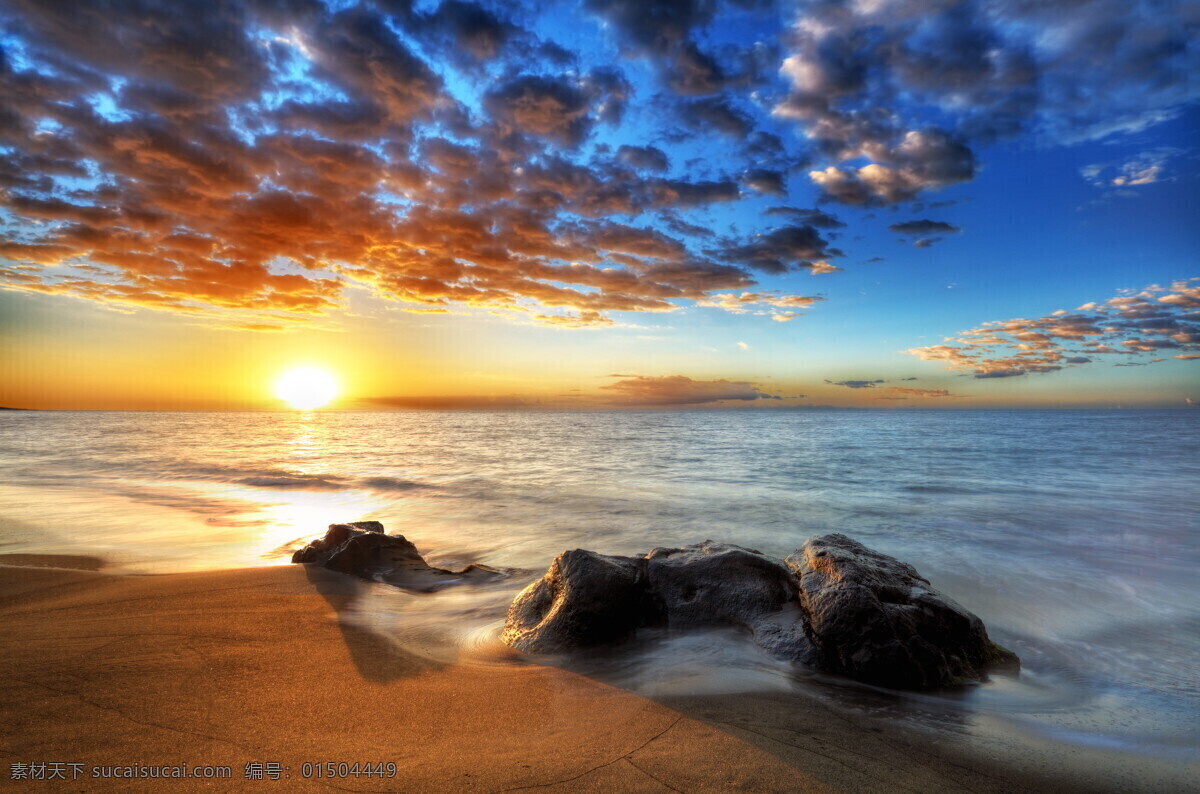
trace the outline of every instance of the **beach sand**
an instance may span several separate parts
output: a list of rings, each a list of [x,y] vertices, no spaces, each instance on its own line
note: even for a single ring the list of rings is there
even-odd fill
[[[8,783],[14,764],[62,764],[67,781],[26,784],[41,790],[233,790],[277,787],[367,791],[718,791],[916,791],[1125,790],[1170,788],[1159,768],[1121,762],[1122,780],[1099,768],[1087,773],[1091,757],[1027,754],[1015,764],[1012,745],[958,746],[820,701],[802,703],[768,694],[682,697],[655,702],[566,671],[530,663],[505,648],[491,663],[435,663],[338,619],[362,585],[342,575],[299,566],[146,576],[111,575],[90,557],[0,557],[0,616],[5,634],[0,656],[6,678],[0,698],[1,779]],[[183,764],[231,766],[232,780],[102,780],[91,777],[94,766]],[[305,764],[395,762],[396,777],[304,778]],[[246,764],[276,764],[285,781],[245,779]]]

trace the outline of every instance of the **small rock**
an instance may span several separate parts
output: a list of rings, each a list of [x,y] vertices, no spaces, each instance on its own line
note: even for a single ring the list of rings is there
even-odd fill
[[[292,559],[292,563],[326,563],[332,555],[349,539],[367,533],[384,533],[383,524],[377,521],[361,521],[348,523],[330,524],[324,538],[314,540],[304,547],[294,552]]]
[[[407,589],[426,591],[465,581],[480,581],[506,577],[505,572],[482,565],[471,565],[462,571],[456,572],[429,566],[412,543],[401,535],[386,535],[382,524],[376,520],[329,525],[325,538],[317,539],[293,554],[292,562],[313,564],[368,580],[383,582]]]

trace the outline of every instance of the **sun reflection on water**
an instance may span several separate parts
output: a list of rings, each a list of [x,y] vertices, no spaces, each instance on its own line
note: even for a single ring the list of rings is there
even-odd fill
[[[316,412],[306,411],[296,414],[296,423],[291,442],[291,453],[294,458],[306,458],[315,456],[326,449],[327,444]]]
[[[384,501],[360,490],[332,490],[275,490],[261,496],[269,497],[269,502],[261,505],[260,513],[265,521],[258,539],[264,562],[271,564],[288,564],[291,556],[282,552],[322,533],[329,524],[370,518],[373,512],[384,508]],[[296,413],[289,443],[284,444],[291,457],[286,466],[296,475],[320,474],[332,447],[340,440],[333,437],[333,428],[316,410]]]
[[[266,520],[253,545],[262,551],[262,561],[266,564],[289,564],[290,556],[285,550],[300,546],[305,541],[322,534],[329,524],[371,518],[373,512],[384,507],[381,502],[360,491],[328,492],[299,491],[295,492],[276,492],[272,495],[279,500],[262,506],[261,514]]]

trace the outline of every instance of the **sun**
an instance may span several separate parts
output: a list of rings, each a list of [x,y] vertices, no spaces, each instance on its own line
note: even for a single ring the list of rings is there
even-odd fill
[[[337,395],[339,390],[336,378],[328,371],[314,367],[298,367],[285,372],[277,381],[275,387],[275,395],[296,410],[312,410],[325,406]]]

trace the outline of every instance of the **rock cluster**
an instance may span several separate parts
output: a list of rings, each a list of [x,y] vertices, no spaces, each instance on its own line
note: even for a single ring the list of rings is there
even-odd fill
[[[460,582],[486,580],[505,577],[505,572],[482,565],[470,565],[459,573],[429,566],[412,543],[403,536],[385,534],[383,525],[377,521],[362,521],[330,525],[324,537],[313,541],[293,554],[292,562],[317,564],[328,569],[375,581],[383,582],[407,589],[429,591]]]
[[[937,591],[909,565],[872,550],[840,533],[812,538],[782,562],[752,549],[710,541],[677,549],[656,548],[642,557],[608,556],[585,550],[566,551],[555,559],[545,575],[518,595],[509,609],[502,640],[523,652],[556,653],[621,641],[647,625],[680,628],[720,625],[742,626],[752,632],[757,642],[776,655],[878,685],[899,688],[928,688],[980,680],[990,665],[1019,663],[1015,655],[990,640],[980,619]]]

